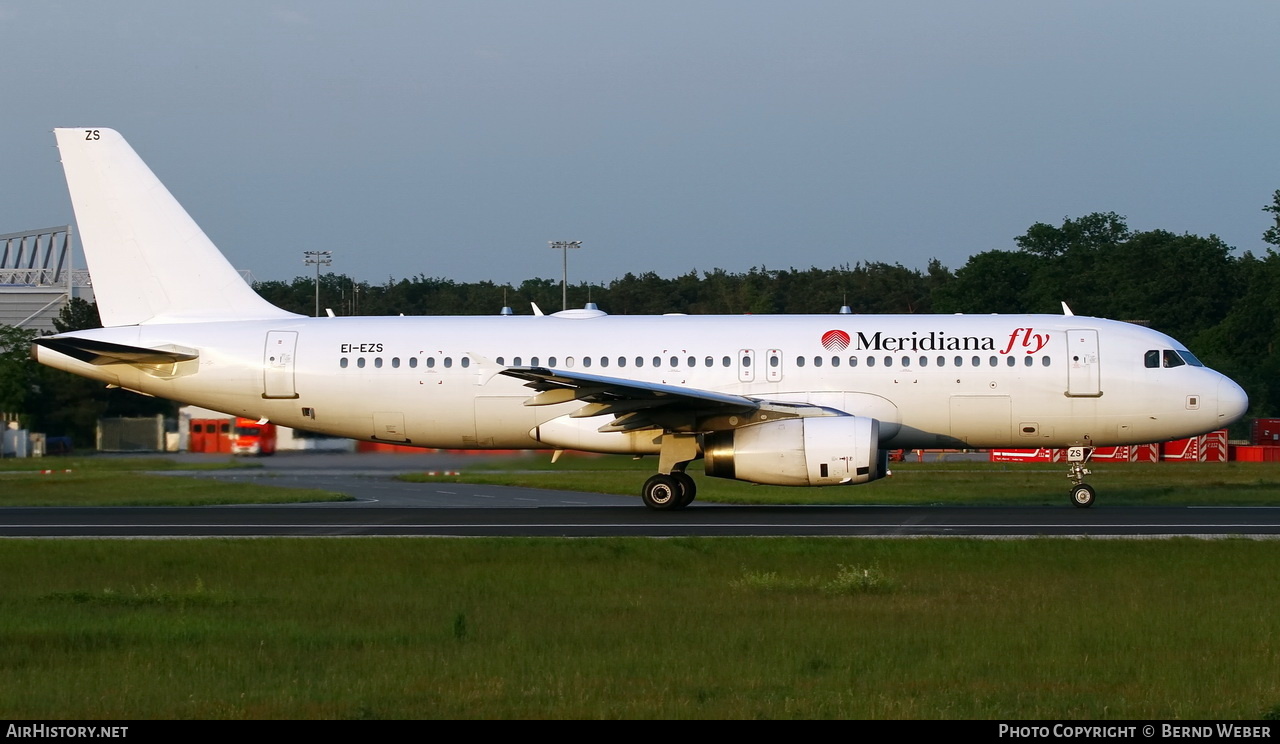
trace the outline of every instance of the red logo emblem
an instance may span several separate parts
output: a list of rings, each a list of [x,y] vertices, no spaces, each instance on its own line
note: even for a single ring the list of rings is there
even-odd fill
[[[850,338],[849,334],[841,330],[831,330],[822,335],[821,344],[828,350],[833,351],[842,351],[847,348],[850,342]]]

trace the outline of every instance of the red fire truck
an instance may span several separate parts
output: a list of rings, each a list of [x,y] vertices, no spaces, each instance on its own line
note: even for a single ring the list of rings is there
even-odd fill
[[[236,418],[232,438],[232,453],[238,455],[264,456],[274,454],[276,447],[277,432],[274,423],[260,423],[254,419],[242,418]]]

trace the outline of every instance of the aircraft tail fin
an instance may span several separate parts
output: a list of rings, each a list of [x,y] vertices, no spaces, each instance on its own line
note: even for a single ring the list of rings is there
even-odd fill
[[[54,130],[99,312],[105,327],[145,323],[214,321],[221,320],[289,318],[298,316],[271,305],[255,293],[118,132],[103,128],[59,128]]]

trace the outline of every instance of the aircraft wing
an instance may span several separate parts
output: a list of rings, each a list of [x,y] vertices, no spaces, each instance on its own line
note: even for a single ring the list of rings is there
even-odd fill
[[[537,367],[515,367],[502,370],[501,374],[526,381],[525,386],[537,392],[523,403],[528,406],[552,405],[581,400],[584,405],[569,416],[576,418],[610,415],[613,419],[598,430],[602,432],[622,432],[643,429],[689,432],[731,429],[753,423],[786,418],[849,415],[844,412],[811,404],[768,401],[749,397],[694,388]]]

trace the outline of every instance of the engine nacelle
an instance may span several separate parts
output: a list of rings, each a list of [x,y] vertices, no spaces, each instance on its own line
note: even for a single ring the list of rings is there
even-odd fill
[[[823,416],[782,420],[704,435],[703,442],[706,475],[772,485],[805,486],[860,484],[879,479],[887,473],[887,452],[879,449],[879,423],[876,419],[851,416]]]

